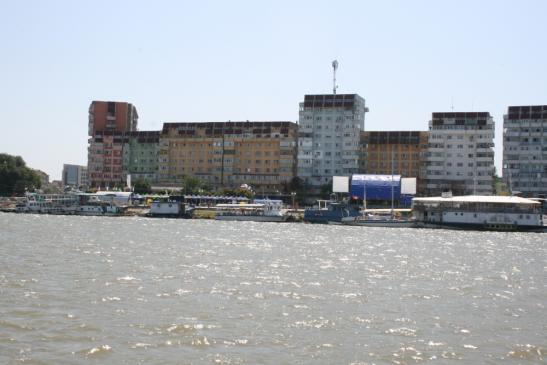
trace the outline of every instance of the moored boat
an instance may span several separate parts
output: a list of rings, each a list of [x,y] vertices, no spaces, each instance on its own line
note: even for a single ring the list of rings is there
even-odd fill
[[[233,204],[219,204],[215,206],[216,210],[215,220],[232,221],[245,221],[268,222],[283,222],[287,220],[288,216],[282,211],[282,202],[265,199],[259,203],[249,204],[245,203]]]
[[[354,219],[360,215],[358,207],[351,206],[347,203],[330,200],[317,200],[317,206],[304,210],[304,221],[312,223],[335,224],[342,224],[346,220]]]
[[[401,228],[411,228],[415,227],[416,223],[413,219],[396,219],[377,217],[367,217],[361,216],[354,219],[346,219],[341,222],[345,225],[355,226],[374,227]]]
[[[413,213],[417,227],[436,228],[471,229],[505,231],[547,231],[547,227],[544,224],[539,202],[529,199],[513,196],[472,196],[413,198]]]
[[[49,194],[27,193],[24,200],[20,202],[16,205],[16,212],[21,213],[57,214],[74,214],[79,204],[79,196],[74,194]]]
[[[164,201],[158,200],[151,203],[150,209],[146,216],[152,217],[173,218],[192,218],[193,208],[189,205],[179,201],[168,200]]]
[[[112,216],[121,215],[123,212],[123,208],[117,206],[109,203],[103,202],[89,202],[89,203],[79,206],[75,208],[75,214],[79,215],[96,216]]]

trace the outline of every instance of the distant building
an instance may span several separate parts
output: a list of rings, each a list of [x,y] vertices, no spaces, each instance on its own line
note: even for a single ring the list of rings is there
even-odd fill
[[[425,165],[425,158],[427,151],[429,131],[361,131],[361,138],[360,161],[360,173],[383,175],[392,175],[390,174],[400,175],[404,178],[411,177],[417,178],[417,191],[423,193],[425,172],[423,168]]]
[[[333,176],[351,176],[359,171],[360,137],[360,132],[364,130],[366,108],[364,99],[356,94],[327,94],[325,95],[305,95],[304,101],[300,103],[298,141],[298,176],[315,187],[329,183]]]
[[[504,116],[503,174],[503,178],[511,191],[518,192],[527,197],[547,197],[547,105],[536,105],[534,106],[509,106],[507,115]]]
[[[135,131],[125,133],[123,141],[123,174],[130,175],[133,183],[139,178],[143,178],[152,183],[157,181],[158,165],[159,141],[160,131]]]
[[[165,123],[160,137],[159,156],[159,178],[161,185],[180,184],[184,176],[195,176],[217,187],[238,187],[244,184],[250,185],[259,193],[274,193],[282,190],[284,184],[289,182],[296,174],[296,158],[297,124],[290,122],[246,122],[192,123]]]
[[[439,196],[444,191],[450,190],[453,195],[491,195],[493,190],[494,158],[494,124],[493,119],[488,112],[448,112],[446,113],[433,113],[429,126],[430,131],[426,162],[426,194],[432,196]]]
[[[70,186],[78,188],[83,187],[87,187],[88,183],[87,178],[87,167],[85,166],[70,164],[64,164],[62,174],[62,187]]]
[[[89,111],[89,126],[88,130],[90,135],[88,150],[88,173],[89,185],[93,187],[109,188],[126,186],[126,176],[123,169],[123,147],[125,134],[137,130],[138,115],[136,109],[132,104],[124,102],[97,101],[93,101],[90,106]]]

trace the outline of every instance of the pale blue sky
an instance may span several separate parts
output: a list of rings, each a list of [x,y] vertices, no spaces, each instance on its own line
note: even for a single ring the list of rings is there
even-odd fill
[[[247,120],[298,120],[298,104],[306,93],[326,93],[332,90],[331,60],[337,59],[340,64],[338,75],[339,93],[357,93],[366,98],[370,110],[366,122],[366,130],[426,130],[432,111],[450,111],[452,102],[456,111],[490,111],[496,122],[496,165],[500,170],[502,119],[508,105],[547,104],[547,1],[219,1],[36,1],[0,1],[0,152],[21,155],[30,166],[45,170],[54,179],[60,179],[63,163],[87,164],[87,110],[91,100],[129,101],[139,109],[139,130],[159,130],[164,122]]]

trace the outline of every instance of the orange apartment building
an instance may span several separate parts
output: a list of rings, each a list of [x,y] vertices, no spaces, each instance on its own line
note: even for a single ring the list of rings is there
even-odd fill
[[[191,123],[165,123],[160,138],[158,172],[160,184],[178,186],[184,176],[195,176],[217,187],[221,186],[235,188],[245,184],[252,186],[257,192],[272,193],[282,190],[283,184],[289,182],[296,174],[297,134],[297,124],[290,122],[245,122]]]
[[[360,154],[360,172],[368,174],[384,174],[388,175],[392,174],[399,175],[403,177],[416,177],[418,194],[422,191],[423,187],[424,170],[428,141],[429,132],[425,131],[362,131],[360,142],[361,147]]]

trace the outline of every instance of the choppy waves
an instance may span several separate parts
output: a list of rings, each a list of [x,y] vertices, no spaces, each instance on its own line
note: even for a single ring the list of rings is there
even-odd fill
[[[547,300],[547,234],[493,233],[234,222],[128,218],[76,217],[0,214],[0,363],[167,363],[194,363],[249,364],[309,363],[318,364],[402,364],[434,362],[489,363],[543,362],[546,356],[547,330],[545,307]]]

